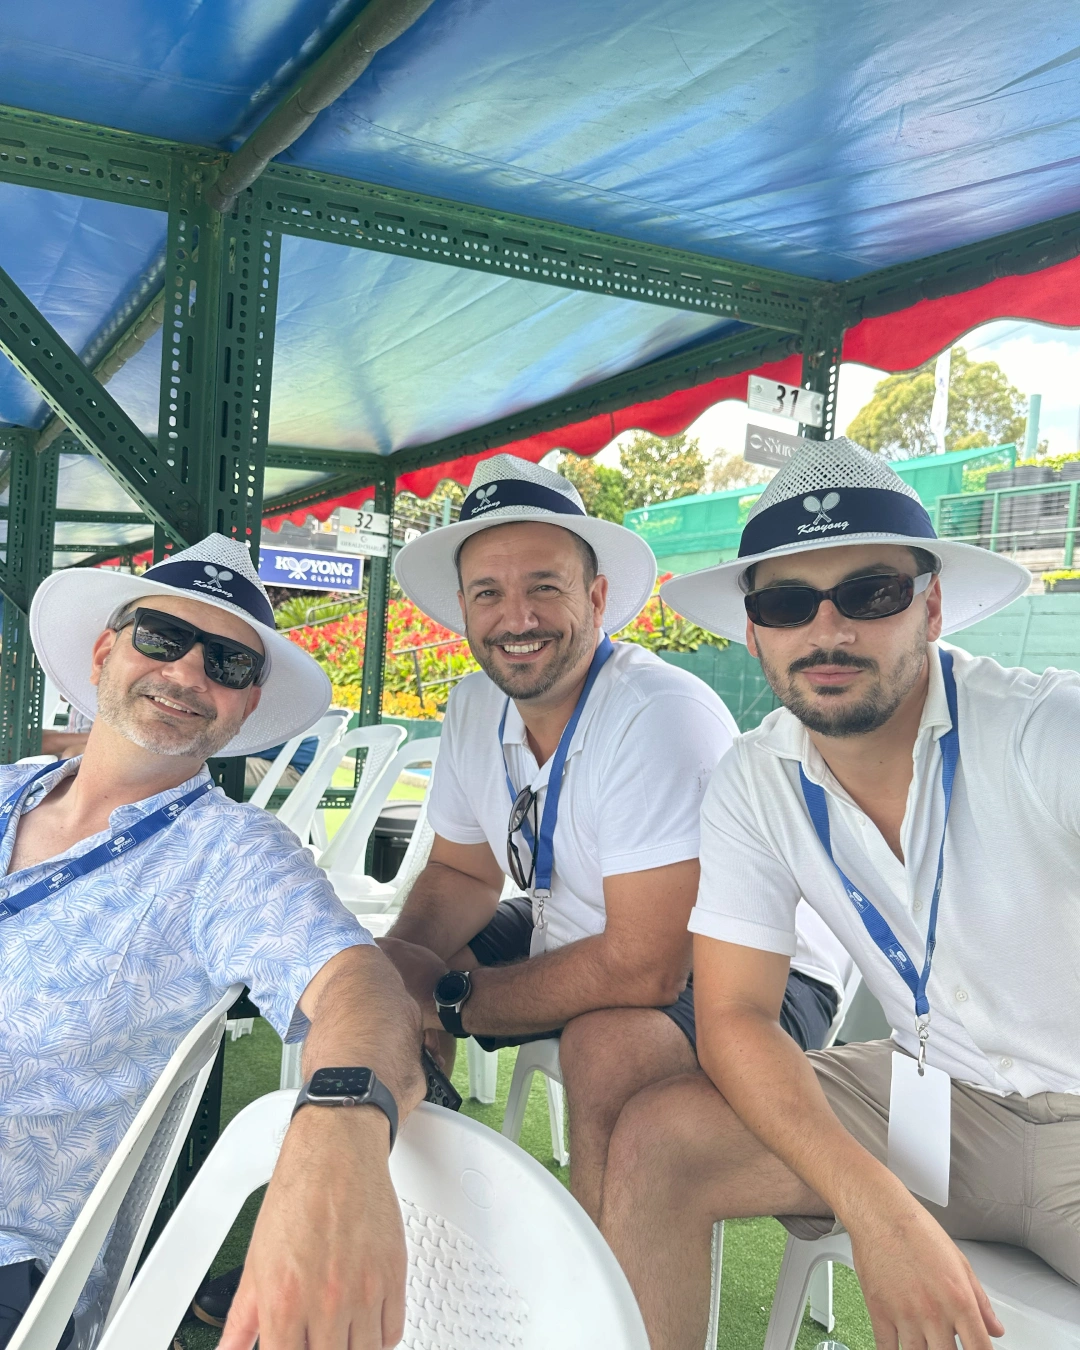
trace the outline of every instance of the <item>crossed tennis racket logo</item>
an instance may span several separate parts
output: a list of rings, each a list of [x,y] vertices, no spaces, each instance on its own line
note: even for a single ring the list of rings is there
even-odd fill
[[[822,499],[812,495],[805,498],[803,502],[804,509],[808,512],[816,513],[813,524],[817,525],[823,522],[830,524],[834,523],[828,512],[834,509],[839,504],[840,498],[838,492],[830,492]]]
[[[473,512],[478,512],[498,505],[498,502],[491,500],[498,489],[499,484],[495,482],[483,487],[477,488],[475,492],[476,502]]]

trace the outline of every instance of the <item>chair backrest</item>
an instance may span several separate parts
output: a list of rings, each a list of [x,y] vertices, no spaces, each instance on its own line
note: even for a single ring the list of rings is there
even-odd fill
[[[401,1202],[409,1255],[405,1347],[452,1345],[458,1350],[513,1344],[523,1350],[649,1350],[646,1333],[629,1285],[603,1238],[571,1195],[535,1160],[486,1126],[424,1103],[407,1118],[391,1157],[391,1174]],[[296,1096],[288,1091],[269,1094],[248,1106],[228,1126],[149,1255],[100,1344],[99,1350],[165,1350],[199,1283],[247,1196],[270,1178]]]
[[[358,790],[348,816],[339,828],[334,838],[318,860],[325,869],[348,874],[363,870],[368,840],[393,787],[402,772],[415,765],[429,763],[433,766],[438,755],[440,741],[437,736],[413,741],[401,747],[392,758],[387,760],[377,778],[363,795]]]
[[[8,1350],[54,1350],[112,1227],[105,1259],[106,1278],[93,1303],[78,1319],[78,1346],[88,1350],[126,1292],[173,1167],[199,1103],[225,1028],[225,1015],[244,987],[235,984],[185,1037],[158,1078],[88,1198],[12,1338]]]
[[[386,764],[406,734],[405,729],[391,724],[359,728],[348,732],[326,747],[314,761],[278,813],[278,819],[296,833],[303,843],[307,843],[319,802],[343,756],[359,747],[367,750],[363,774],[356,794],[361,800],[370,789],[367,783],[378,777],[379,769]]]
[[[303,784],[305,776],[310,773],[324,751],[341,737],[352,714],[348,709],[332,708],[307,731],[301,733],[289,740],[276,757],[267,773],[257,786],[250,799],[251,804],[261,807],[265,807],[294,755],[302,742],[310,737],[317,737],[318,745],[311,762],[300,778],[293,791]]]
[[[856,994],[862,983],[862,974],[856,965],[852,962],[852,967],[823,1048],[830,1048],[836,1040]]]

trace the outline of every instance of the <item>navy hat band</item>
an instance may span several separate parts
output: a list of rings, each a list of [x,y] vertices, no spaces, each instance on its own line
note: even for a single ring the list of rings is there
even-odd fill
[[[816,542],[824,547],[849,535],[884,534],[931,539],[937,538],[930,516],[920,502],[898,491],[876,488],[842,488],[789,499],[765,509],[746,524],[741,537],[739,557],[753,556],[799,543]]]
[[[272,607],[260,589],[243,576],[225,566],[188,559],[172,561],[167,559],[144,572],[143,581],[156,581],[169,588],[188,593],[193,599],[227,601],[245,612],[256,621],[270,628],[275,629],[275,619]]]
[[[480,517],[492,510],[513,506],[531,507],[559,514],[585,516],[586,512],[573,501],[559,492],[545,486],[518,479],[510,478],[479,486],[467,495],[462,505],[459,518],[462,522]]]

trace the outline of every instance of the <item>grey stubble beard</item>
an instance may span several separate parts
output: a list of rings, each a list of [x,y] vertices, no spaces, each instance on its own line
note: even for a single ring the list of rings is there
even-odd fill
[[[118,688],[106,657],[98,684],[97,715],[104,723],[144,750],[165,756],[211,758],[234,738],[243,720],[243,716],[224,722],[218,718],[216,710],[181,687],[149,675],[136,680],[126,691]],[[194,725],[187,739],[180,736],[180,727],[140,722],[135,712],[138,700],[147,695],[157,695],[194,708],[204,713],[205,719]]]

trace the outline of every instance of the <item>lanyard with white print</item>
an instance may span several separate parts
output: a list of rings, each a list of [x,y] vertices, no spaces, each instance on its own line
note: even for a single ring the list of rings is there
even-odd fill
[[[587,700],[601,669],[615,649],[606,634],[596,648],[583,688],[573,712],[563,731],[552,759],[538,840],[534,843],[531,829],[527,821],[522,822],[522,832],[530,849],[534,849],[534,866],[532,896],[537,907],[534,917],[533,949],[539,950],[546,930],[545,905],[550,896],[553,867],[553,840],[558,814],[564,766],[570,744],[579,722]],[[498,729],[500,752],[503,756],[505,778],[512,806],[517,796],[505,759],[503,736],[510,699],[507,698]]]
[[[0,922],[58,893],[75,880],[106,865],[169,826],[190,806],[213,788],[214,783],[207,782],[140,819],[128,829],[120,832],[80,857],[66,861],[42,880],[0,900]],[[0,807],[0,824],[6,837],[12,814],[19,802],[37,780],[57,768],[55,762],[44,766],[12,794]]]

